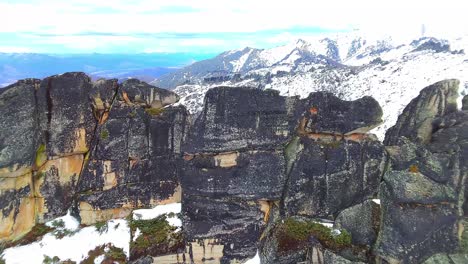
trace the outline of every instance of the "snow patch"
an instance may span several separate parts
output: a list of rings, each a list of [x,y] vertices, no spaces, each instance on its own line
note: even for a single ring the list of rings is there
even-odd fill
[[[133,219],[136,220],[148,220],[156,218],[159,216],[172,213],[177,214],[181,212],[181,203],[171,203],[173,204],[159,205],[151,209],[139,209],[134,211],[133,214]],[[178,227],[182,227],[182,223],[180,219],[176,216],[174,217],[169,217],[166,219],[170,225]]]
[[[108,228],[107,232],[99,233],[94,226],[85,227],[74,234],[70,236],[66,236],[61,239],[57,239],[52,233],[47,234],[39,241],[27,245],[9,248],[4,251],[4,258],[7,264],[41,264],[45,255],[52,257],[56,256],[63,260],[69,259],[78,263],[85,259],[88,255],[88,252],[100,246],[110,243],[118,248],[122,248],[125,254],[129,256],[130,229],[126,220],[120,219],[118,220],[110,220],[108,223]],[[68,215],[61,218],[66,223],[71,225],[71,220]]]
[[[254,257],[254,258],[248,260],[243,264],[259,264],[261,263],[260,260],[259,254],[257,249],[257,252],[255,256]]]

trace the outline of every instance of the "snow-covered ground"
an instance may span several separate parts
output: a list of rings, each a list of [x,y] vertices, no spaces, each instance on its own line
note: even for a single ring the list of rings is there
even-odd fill
[[[47,234],[39,241],[27,245],[5,249],[4,258],[7,264],[42,264],[45,255],[51,257],[57,256],[62,260],[70,260],[78,263],[83,260],[88,256],[88,252],[99,246],[106,244],[111,243],[118,248],[122,248],[126,255],[129,255],[130,230],[126,220],[121,219],[119,220],[112,220],[108,222],[108,230],[102,234],[98,232],[94,226],[85,227],[79,230],[74,234],[70,236],[66,236],[61,239],[56,238],[52,233]]]
[[[90,250],[94,250],[97,247],[111,243],[114,247],[123,249],[124,253],[129,257],[130,247],[130,228],[126,219],[115,219],[107,222],[107,229],[101,233],[93,226],[85,227],[80,229],[78,220],[69,214],[65,215],[45,224],[50,227],[57,226],[58,222],[63,222],[63,227],[59,228],[69,230],[71,234],[60,239],[51,232],[43,236],[42,240],[26,245],[5,249],[3,256],[7,264],[41,264],[46,256],[52,257],[56,256],[63,260],[70,260],[78,263],[86,258]],[[173,203],[175,204],[159,205],[152,209],[145,209],[135,210],[133,218],[137,220],[149,220],[164,214],[178,214],[181,210],[181,203]],[[181,220],[176,216],[167,218],[169,224],[176,226],[181,226]],[[103,255],[94,262],[99,263],[99,259],[104,260]],[[135,236],[137,237],[138,230]]]

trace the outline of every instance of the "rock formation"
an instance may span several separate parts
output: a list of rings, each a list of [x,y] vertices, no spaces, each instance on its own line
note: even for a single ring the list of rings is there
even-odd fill
[[[31,79],[21,81],[6,88],[0,96],[1,125],[0,150],[0,207],[2,211],[0,218],[0,239],[15,239],[29,231],[33,225],[44,222],[65,214],[70,207],[78,210],[83,224],[90,224],[116,217],[126,217],[133,208],[149,206],[174,200],[180,201],[180,189],[176,166],[181,143],[185,137],[187,113],[183,107],[161,107],[176,101],[178,97],[173,93],[153,87],[135,80],[129,80],[120,85],[114,80],[100,80],[94,84],[84,73],[66,73],[41,80]]]
[[[93,82],[83,73],[66,73],[41,80],[26,79],[8,87],[0,93],[0,241],[12,241],[22,236],[34,226],[65,214],[69,209],[85,226],[128,215],[135,209],[182,201],[183,233],[164,235],[171,238],[163,243],[153,236],[148,247],[130,248],[130,260],[135,263],[168,262],[175,258],[184,263],[241,263],[259,253],[262,263],[463,263],[467,253],[468,231],[464,231],[468,209],[466,201],[468,182],[468,114],[466,96],[461,111],[457,111],[458,80],[446,80],[427,87],[407,107],[387,134],[384,145],[368,132],[382,122],[382,109],[372,97],[366,97],[353,101],[343,101],[329,93],[313,92],[306,98],[280,96],[278,92],[244,87],[239,88],[219,87],[207,91],[203,112],[193,121],[183,106],[176,106],[179,96],[136,80],[129,80],[119,84],[116,80],[100,80]],[[142,227],[145,222],[132,222],[132,237]],[[148,228],[148,238],[156,230]],[[155,218],[158,225],[165,221]]]

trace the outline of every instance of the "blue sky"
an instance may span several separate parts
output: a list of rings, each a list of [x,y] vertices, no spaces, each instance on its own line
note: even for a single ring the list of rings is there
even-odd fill
[[[422,24],[435,33],[449,33],[464,30],[465,5],[463,0],[447,0],[443,2],[430,0],[422,1],[336,0],[318,1],[290,0],[286,1],[264,0],[133,0],[98,1],[94,0],[26,0],[0,0],[0,52],[75,53],[182,53],[214,54],[225,50],[241,48],[247,46],[265,48],[280,45],[298,38],[305,38],[322,34],[351,31],[358,28],[367,32],[390,32],[398,34],[419,30]]]

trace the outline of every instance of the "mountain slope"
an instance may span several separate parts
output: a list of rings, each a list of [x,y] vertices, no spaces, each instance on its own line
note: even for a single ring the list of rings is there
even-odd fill
[[[178,71],[161,77],[153,83],[166,88],[173,88],[181,97],[180,103],[186,105],[193,114],[201,110],[204,95],[208,89],[218,86],[249,86],[254,88],[279,90],[282,95],[306,97],[310,92],[322,90],[329,91],[346,100],[353,100],[365,96],[372,96],[378,100],[384,110],[384,123],[374,131],[382,140],[385,130],[396,122],[396,118],[406,104],[419,93],[422,88],[440,80],[455,78],[461,80],[460,94],[468,93],[468,58],[463,49],[468,49],[466,37],[450,41],[427,37],[402,43],[389,38],[370,40],[358,36],[342,35],[334,39],[328,38],[310,42],[299,40],[287,45],[267,50],[246,49],[239,51],[224,52],[213,59],[195,63]]]

